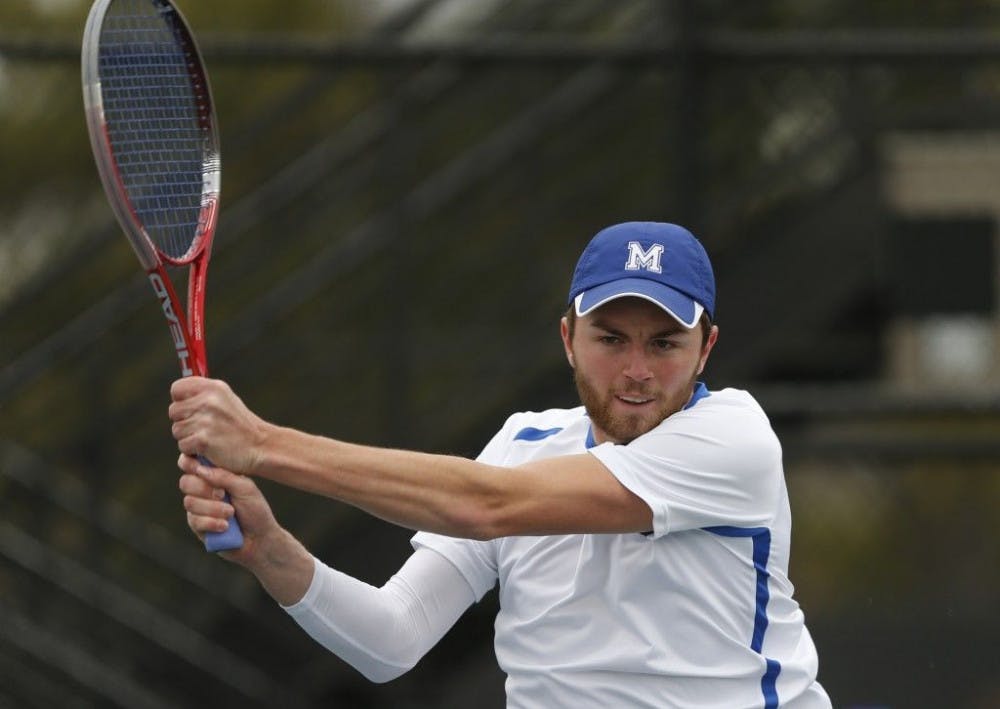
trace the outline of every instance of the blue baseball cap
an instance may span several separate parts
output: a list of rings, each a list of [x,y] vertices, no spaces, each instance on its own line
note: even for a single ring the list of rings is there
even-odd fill
[[[697,325],[703,312],[707,312],[710,320],[714,320],[715,282],[712,267],[705,249],[692,233],[679,225],[657,222],[627,222],[607,227],[596,234],[581,254],[574,273],[569,294],[569,301],[575,308],[577,315],[582,316],[610,301],[625,296],[639,297],[653,302],[689,329]]]

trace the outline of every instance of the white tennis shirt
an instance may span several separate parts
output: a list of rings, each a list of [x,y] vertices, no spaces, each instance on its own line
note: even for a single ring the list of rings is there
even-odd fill
[[[595,444],[584,407],[513,414],[477,459],[494,465],[515,466],[534,460],[589,451],[654,511],[650,534],[589,534],[504,538],[488,541],[467,540],[420,532],[413,537],[414,548],[432,548],[454,564],[480,599],[499,582],[500,610],[495,621],[495,651],[505,674],[508,707],[522,709],[638,707],[719,707],[761,707],[830,708],[831,702],[816,680],[818,656],[788,578],[790,515],[779,443],[762,409],[747,392],[732,389],[710,392],[700,383],[687,407],[627,445]]]

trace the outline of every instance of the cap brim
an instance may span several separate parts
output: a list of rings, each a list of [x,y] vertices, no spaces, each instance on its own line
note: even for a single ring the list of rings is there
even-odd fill
[[[623,297],[638,297],[649,301],[660,307],[686,328],[691,329],[697,325],[704,310],[703,306],[684,294],[666,285],[642,278],[617,280],[597,286],[581,293],[574,300],[575,309],[578,316],[583,316],[610,301]]]

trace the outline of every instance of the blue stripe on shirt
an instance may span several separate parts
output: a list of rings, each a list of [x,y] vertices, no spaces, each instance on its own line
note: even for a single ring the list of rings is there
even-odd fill
[[[525,427],[517,432],[514,437],[514,440],[539,441],[556,434],[563,430],[561,427],[546,429],[540,429],[533,427]]]
[[[533,427],[525,427],[517,432],[514,437],[514,440],[539,441],[556,434],[563,430],[561,427],[546,429],[540,429]],[[589,427],[585,441],[585,447],[588,449],[597,445],[594,435],[592,426]]]
[[[769,573],[767,567],[770,552],[771,538],[770,530],[765,527],[744,528],[729,526],[704,527],[704,531],[727,537],[752,538],[752,554],[756,577],[754,626],[750,646],[753,651],[762,654],[764,636],[768,625],[767,610],[769,599],[769,590],[768,585]],[[766,669],[761,681],[761,688],[765,702],[765,709],[774,709],[779,706],[776,686],[777,678],[780,673],[781,667],[778,661],[765,657]]]

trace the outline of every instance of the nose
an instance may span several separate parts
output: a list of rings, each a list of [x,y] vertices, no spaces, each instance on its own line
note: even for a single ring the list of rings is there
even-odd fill
[[[652,378],[653,374],[647,360],[647,356],[642,348],[637,347],[629,350],[626,356],[626,360],[623,372],[625,376],[635,381],[645,381]]]

